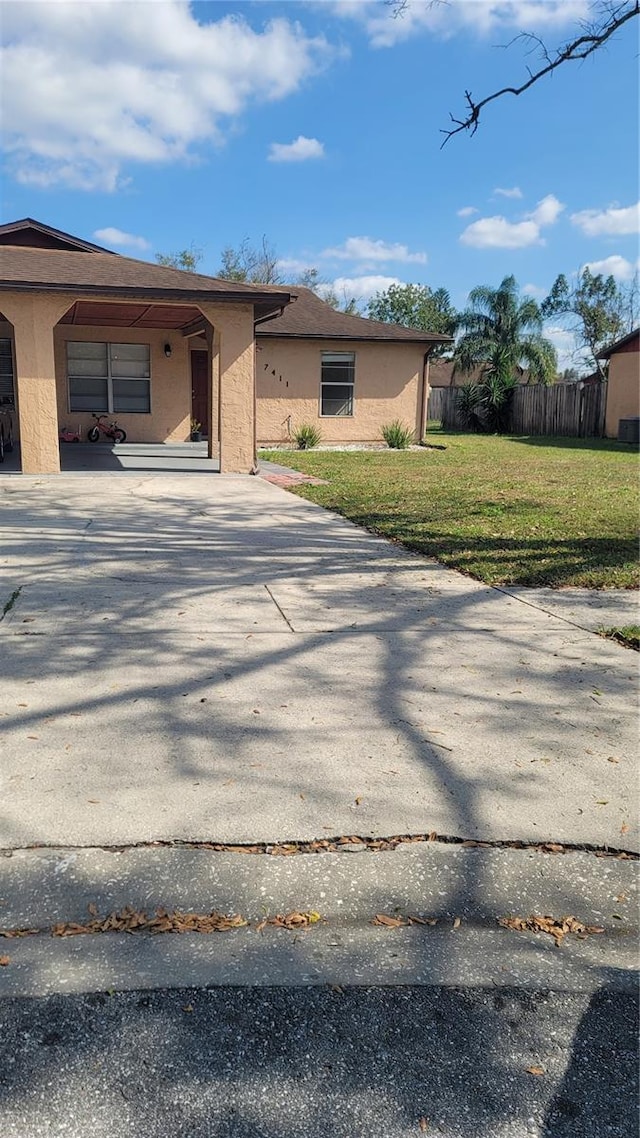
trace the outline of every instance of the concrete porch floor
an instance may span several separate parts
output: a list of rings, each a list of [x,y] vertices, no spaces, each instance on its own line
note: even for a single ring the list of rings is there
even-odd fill
[[[188,442],[171,444],[127,443],[116,446],[104,443],[60,443],[61,469],[63,473],[124,473],[146,471],[162,473],[219,473],[219,458],[209,459],[207,455],[207,442],[195,443]],[[5,455],[5,461],[0,467],[0,475],[21,473],[19,446],[16,446],[12,452]]]

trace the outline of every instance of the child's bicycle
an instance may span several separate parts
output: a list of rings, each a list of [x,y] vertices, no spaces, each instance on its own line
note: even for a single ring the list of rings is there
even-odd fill
[[[126,433],[123,429],[119,427],[115,421],[106,424],[102,421],[107,417],[103,414],[97,415],[93,412],[93,417],[97,422],[87,431],[87,437],[89,441],[94,442],[98,441],[101,432],[116,443],[124,443],[126,439]]]
[[[13,449],[13,425],[11,416],[6,412],[0,412],[0,463],[4,462],[5,453],[10,453]]]

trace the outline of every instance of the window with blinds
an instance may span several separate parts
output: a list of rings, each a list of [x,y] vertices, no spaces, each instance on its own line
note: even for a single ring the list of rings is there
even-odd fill
[[[134,344],[68,341],[67,346],[67,367],[70,411],[87,411],[109,413],[150,413],[150,346],[146,344]]]

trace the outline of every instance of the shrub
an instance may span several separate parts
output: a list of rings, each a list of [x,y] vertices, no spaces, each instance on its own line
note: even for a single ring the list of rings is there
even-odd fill
[[[312,449],[320,443],[321,439],[321,433],[319,429],[312,424],[303,423],[294,431],[294,439],[297,445],[298,449],[303,450]]]
[[[407,449],[411,444],[413,440],[413,431],[407,426],[399,420],[395,420],[382,426],[381,431],[383,437],[389,447],[393,449]]]
[[[482,415],[483,392],[481,384],[470,382],[460,386],[456,398],[456,414],[463,427],[477,432],[483,430]]]

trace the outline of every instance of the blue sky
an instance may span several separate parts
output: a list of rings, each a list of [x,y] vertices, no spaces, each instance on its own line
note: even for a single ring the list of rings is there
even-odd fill
[[[632,21],[601,51],[582,64],[569,64],[518,99],[506,97],[487,108],[475,138],[461,134],[439,149],[450,114],[463,112],[465,87],[478,97],[523,78],[529,58],[521,41],[504,47],[521,30],[536,30],[551,47],[572,36],[591,5],[585,0],[460,0],[432,4],[410,0],[406,15],[396,20],[379,0],[318,0],[302,3],[188,3],[184,0],[84,0],[80,2],[4,3],[2,220],[30,216],[141,258],[195,244],[204,252],[201,271],[215,273],[221,247],[268,236],[291,276],[301,265],[316,265],[325,277],[364,299],[387,280],[415,281],[448,288],[459,307],[475,283],[496,284],[509,272],[536,295],[546,291],[559,271],[569,273],[588,263],[629,279],[638,260],[638,21]]]

